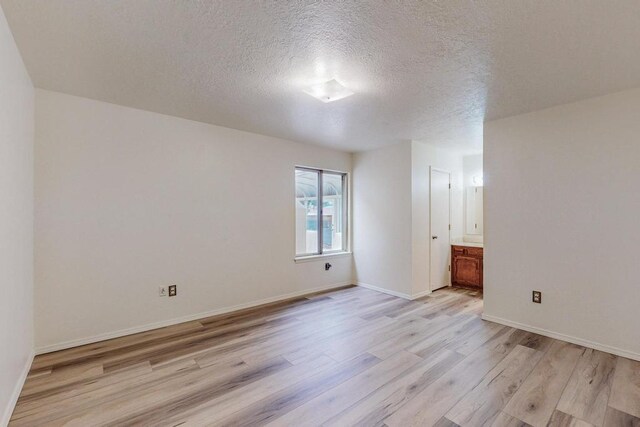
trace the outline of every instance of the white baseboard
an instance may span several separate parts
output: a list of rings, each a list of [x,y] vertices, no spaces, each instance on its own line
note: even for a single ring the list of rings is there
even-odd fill
[[[57,343],[36,348],[36,354],[38,355],[94,343],[120,337],[165,327],[227,313],[297,297],[350,285],[352,282],[341,282],[325,286],[298,291],[251,302],[194,314],[124,329],[83,338]]]
[[[428,290],[415,294],[411,295],[404,293],[386,289],[377,286],[362,282],[357,282],[356,285],[372,290],[383,293],[398,297],[409,300],[414,300],[422,297],[431,293],[432,292]]]
[[[412,299],[410,295],[408,294],[390,290],[369,284],[362,282],[356,282],[357,286],[363,287],[372,290],[383,293],[402,298],[410,300]]]
[[[414,300],[428,295],[432,293],[431,292],[430,290],[426,290],[412,295],[411,299]]]
[[[545,336],[579,345],[623,357],[638,361],[640,361],[640,354],[603,344],[587,340],[544,329],[528,325],[491,315],[483,314],[482,319],[493,322]]]
[[[4,411],[0,420],[0,426],[7,426],[9,422],[16,404],[20,395],[28,374],[32,365],[33,360],[36,352],[32,351],[27,359],[19,378],[10,397],[8,404],[4,409]]]

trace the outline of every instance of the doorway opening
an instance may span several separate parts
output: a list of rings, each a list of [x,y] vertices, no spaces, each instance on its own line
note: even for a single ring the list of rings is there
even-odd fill
[[[476,294],[482,298],[484,281],[483,269],[484,265],[484,187],[482,154],[460,156],[456,162],[451,161],[442,168],[431,166],[429,170],[429,183],[430,191],[429,210],[430,214],[429,221],[430,232],[429,237],[430,256],[429,263],[429,288],[431,292],[447,287]]]

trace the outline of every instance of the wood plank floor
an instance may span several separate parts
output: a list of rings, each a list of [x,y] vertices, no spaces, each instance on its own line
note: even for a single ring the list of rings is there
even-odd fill
[[[11,420],[10,426],[135,426],[257,426],[352,426],[640,426],[640,363],[615,356],[481,320],[482,300],[474,291],[446,288],[414,302],[356,287],[308,296],[36,357]]]

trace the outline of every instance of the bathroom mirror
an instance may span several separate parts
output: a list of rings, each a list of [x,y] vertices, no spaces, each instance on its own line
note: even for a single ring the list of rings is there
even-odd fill
[[[483,187],[475,186],[475,187],[466,187],[465,214],[465,234],[470,235],[483,235]]]

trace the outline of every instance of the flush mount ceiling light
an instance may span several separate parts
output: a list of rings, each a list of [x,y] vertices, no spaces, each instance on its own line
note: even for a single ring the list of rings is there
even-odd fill
[[[325,103],[336,101],[347,97],[354,94],[354,93],[342,85],[334,79],[325,82],[313,85],[303,91],[304,92]]]

